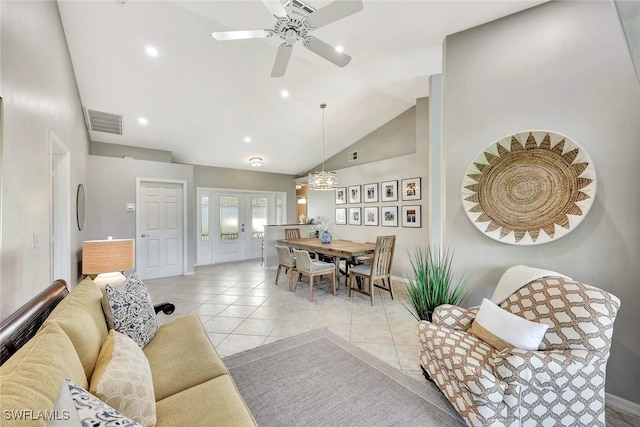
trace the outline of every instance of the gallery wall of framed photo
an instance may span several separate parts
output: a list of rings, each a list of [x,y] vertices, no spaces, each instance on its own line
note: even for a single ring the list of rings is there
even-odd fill
[[[335,225],[357,225],[372,226],[418,228],[422,227],[422,177],[417,177],[377,182],[340,187],[335,190]]]

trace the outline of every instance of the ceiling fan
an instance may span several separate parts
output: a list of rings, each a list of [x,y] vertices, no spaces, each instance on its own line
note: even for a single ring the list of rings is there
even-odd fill
[[[267,8],[277,19],[273,29],[236,31],[218,32],[212,32],[213,38],[220,41],[262,38],[277,36],[285,41],[279,46],[271,74],[272,78],[284,76],[295,42],[301,41],[304,47],[340,67],[346,66],[351,60],[350,56],[337,50],[328,44],[308,34],[312,31],[362,10],[363,5],[361,0],[337,0],[319,9],[315,10],[298,0],[290,0],[287,4],[287,8],[278,0],[261,0]]]

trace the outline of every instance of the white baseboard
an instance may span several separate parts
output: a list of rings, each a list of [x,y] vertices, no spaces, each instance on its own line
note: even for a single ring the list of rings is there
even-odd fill
[[[606,404],[615,409],[619,411],[628,413],[638,417],[640,417],[640,404],[633,402],[627,400],[617,396],[609,393],[605,393]]]
[[[400,282],[404,284],[408,283],[408,279],[404,277],[396,276],[392,275],[391,278],[392,281],[396,282]]]

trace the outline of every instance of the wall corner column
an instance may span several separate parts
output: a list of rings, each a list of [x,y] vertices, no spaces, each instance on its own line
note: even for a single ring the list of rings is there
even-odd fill
[[[429,121],[430,125],[429,132],[429,163],[428,167],[429,179],[428,218],[429,242],[431,246],[443,247],[444,241],[445,219],[445,185],[444,150],[442,136],[442,74],[429,76]]]

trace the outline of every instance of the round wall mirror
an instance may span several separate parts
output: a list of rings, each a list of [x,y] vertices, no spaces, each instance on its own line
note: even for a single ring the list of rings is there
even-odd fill
[[[85,215],[85,195],[84,188],[83,184],[79,184],[77,190],[76,208],[77,224],[79,230],[82,231],[84,225]]]

